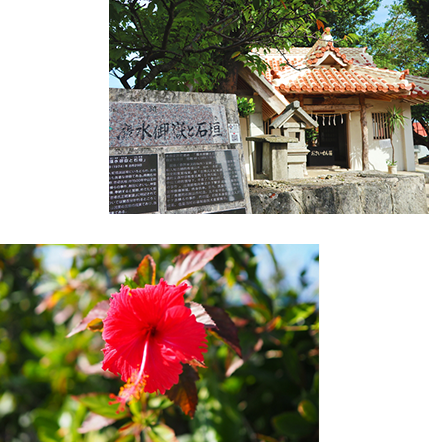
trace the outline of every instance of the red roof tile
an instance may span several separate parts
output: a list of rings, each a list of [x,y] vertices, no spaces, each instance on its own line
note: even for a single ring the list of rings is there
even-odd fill
[[[288,51],[269,50],[267,54],[259,51],[260,56],[270,65],[271,70],[265,73],[266,79],[274,84],[282,93],[316,93],[325,92],[364,93],[383,93],[400,95],[404,99],[413,103],[422,102],[429,100],[429,79],[422,77],[410,76],[408,70],[401,72],[378,68],[373,62],[371,54],[366,53],[366,48],[336,48],[331,41],[319,41],[311,48],[293,48]]]

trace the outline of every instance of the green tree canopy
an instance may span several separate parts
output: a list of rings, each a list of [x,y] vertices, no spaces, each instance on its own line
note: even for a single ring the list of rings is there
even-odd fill
[[[403,1],[397,1],[390,6],[388,19],[383,25],[373,24],[364,30],[363,35],[363,42],[369,47],[368,52],[373,55],[376,65],[381,68],[385,68],[395,70],[404,70],[408,69],[411,75],[424,76],[429,76],[429,52],[419,37],[419,25],[415,20],[407,8],[407,0]],[[429,134],[429,104],[412,106],[412,119],[419,121]],[[419,137],[418,143],[422,144],[428,144],[428,138]]]
[[[291,3],[280,0],[156,0],[148,1],[110,0],[110,70],[118,77],[125,88],[130,88],[129,79],[135,78],[135,88],[182,90],[216,90],[220,92],[233,91],[238,70],[242,62],[250,63],[260,72],[266,66],[258,56],[250,54],[253,48],[290,47],[295,39],[308,35],[310,27],[316,23],[318,12],[333,1],[327,0],[295,0]]]
[[[374,14],[380,4],[381,0],[355,0],[357,1],[339,2],[335,1],[330,3],[329,8],[322,9],[320,13],[320,17],[326,27],[330,27],[332,36],[334,37],[336,46],[348,47],[359,44],[359,40],[358,36],[364,28],[374,18]],[[302,39],[293,41],[294,46],[312,46],[314,43],[314,39],[317,34],[317,23],[312,23],[310,27],[309,38]],[[347,38],[351,36],[355,38]]]
[[[422,45],[426,48],[426,52],[429,53],[429,0],[405,0],[406,6],[411,13],[415,17],[417,24],[417,30],[416,35]]]
[[[383,25],[373,24],[363,30],[363,43],[368,46],[368,52],[372,55],[377,66],[381,68],[385,68],[395,70],[402,70],[409,69],[411,75],[427,75],[429,66],[428,59],[429,56],[425,48],[420,42],[417,37],[418,27],[410,13],[403,2],[397,1],[390,6],[387,20]]]

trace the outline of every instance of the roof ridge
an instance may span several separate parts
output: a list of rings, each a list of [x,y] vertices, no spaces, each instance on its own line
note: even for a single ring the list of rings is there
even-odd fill
[[[340,48],[334,47],[333,41],[318,40],[312,48],[305,58],[307,65],[312,65],[317,66],[322,64],[322,63],[329,55],[333,57],[339,64],[343,66],[353,64],[353,59],[348,59],[346,55],[341,52]]]

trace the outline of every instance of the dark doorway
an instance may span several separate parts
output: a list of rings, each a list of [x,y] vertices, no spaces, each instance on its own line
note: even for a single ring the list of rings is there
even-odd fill
[[[310,150],[307,159],[308,166],[328,166],[337,165],[341,167],[348,168],[348,163],[347,146],[346,115],[318,115],[317,120],[319,124],[317,141],[313,147],[309,145],[308,149]]]

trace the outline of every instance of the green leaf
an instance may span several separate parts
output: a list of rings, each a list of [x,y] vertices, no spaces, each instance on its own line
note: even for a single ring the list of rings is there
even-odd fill
[[[246,117],[251,114],[255,112],[255,104],[252,98],[248,99],[244,97],[239,97],[238,96],[237,101],[238,110],[240,117]]]
[[[314,404],[309,400],[303,400],[299,403],[298,407],[298,411],[302,417],[306,420],[311,423],[317,423],[318,421],[318,412]]]
[[[153,396],[148,398],[148,407],[157,410],[161,410],[169,407],[172,406],[172,402],[164,396]],[[131,408],[131,403],[130,406]]]
[[[290,437],[300,437],[309,435],[315,430],[315,426],[307,421],[297,412],[286,412],[272,418],[273,424],[277,431],[283,435]]]
[[[283,358],[286,368],[288,374],[291,379],[299,385],[301,385],[301,378],[300,376],[301,368],[297,353],[294,349],[288,346],[283,349]]]
[[[138,284],[132,279],[127,276],[125,276],[125,280],[124,285],[125,285],[132,289],[138,288]]]
[[[160,424],[149,428],[145,431],[147,438],[144,440],[148,440],[152,442],[178,442],[173,429],[164,424]]]
[[[316,304],[304,303],[302,304],[295,305],[287,308],[284,318],[284,322],[288,325],[292,325],[309,317],[316,309]]]
[[[31,351],[35,355],[38,357],[42,357],[51,352],[53,348],[53,344],[50,336],[47,332],[43,333],[38,336],[33,335],[26,330],[24,330],[21,334],[20,338],[25,347]]]
[[[347,36],[349,40],[353,43],[359,40],[360,37],[357,34],[353,33],[349,33]]]
[[[144,287],[146,284],[151,285],[155,285],[156,268],[156,264],[151,255],[146,255],[140,263],[137,269],[133,279],[136,284],[140,287]]]
[[[55,414],[48,410],[40,408],[33,410],[33,426],[37,429],[38,437],[41,442],[53,442],[58,441],[58,434],[59,426],[57,422]]]
[[[111,400],[108,394],[89,393],[77,396],[72,396],[72,398],[78,401],[82,404],[86,406],[89,410],[96,414],[109,418],[118,420],[131,415],[127,409],[123,411],[118,411],[118,404],[108,405]]]

